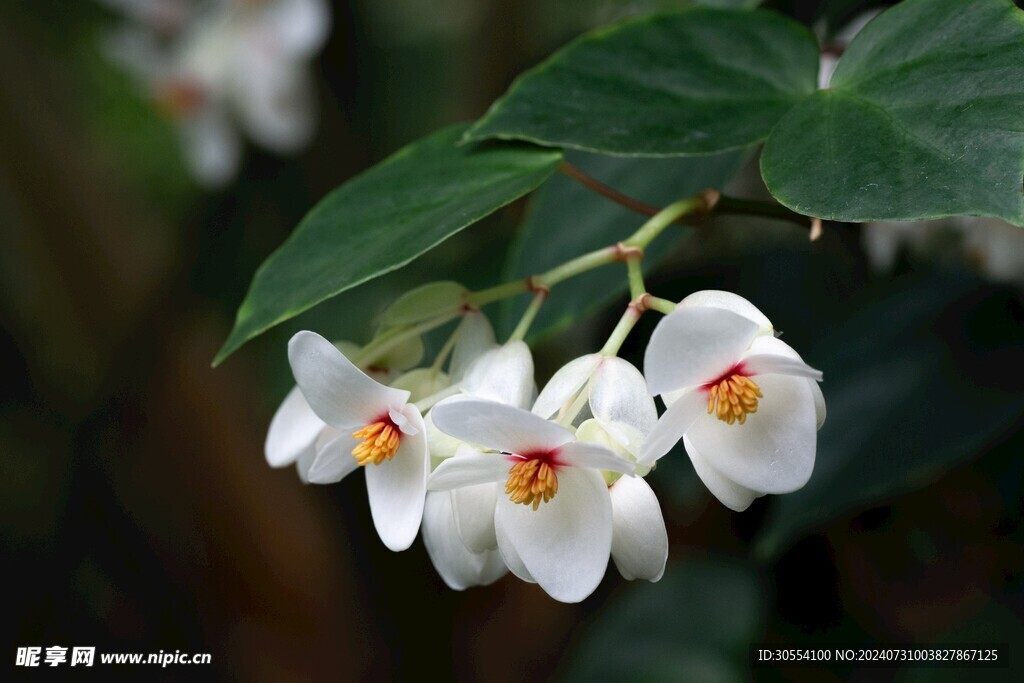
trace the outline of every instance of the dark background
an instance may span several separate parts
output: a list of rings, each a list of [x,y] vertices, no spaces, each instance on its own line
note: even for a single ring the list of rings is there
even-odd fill
[[[440,678],[502,680],[616,677],[650,680],[913,680],[975,676],[966,669],[750,668],[748,645],[799,647],[949,643],[1008,643],[1012,668],[989,671],[991,680],[1019,679],[1024,653],[1021,532],[1024,470],[1024,311],[1019,284],[988,282],[953,245],[937,254],[901,253],[893,272],[880,272],[867,261],[857,226],[826,225],[824,238],[812,244],[798,226],[739,220],[693,231],[682,250],[650,280],[655,293],[672,299],[708,287],[732,289],[756,302],[811,364],[824,370],[829,419],[821,432],[815,476],[801,493],[760,499],[746,513],[734,514],[708,495],[680,450],[650,480],[662,503],[672,542],[668,574],[659,584],[624,582],[612,566],[599,590],[580,606],[563,605],[513,577],[460,594],[443,586],[419,542],[401,555],[386,551],[373,530],[360,476],[330,487],[303,487],[291,469],[271,470],[263,459],[263,441],[272,412],[291,384],[284,343],[297,328],[365,341],[379,308],[410,285],[443,277],[483,286],[499,278],[498,248],[512,241],[523,201],[464,232],[412,265],[334,300],[250,343],[215,371],[209,368],[255,269],[324,193],[403,144],[450,122],[475,118],[523,70],[581,32],[626,14],[685,3],[437,0],[429,3],[371,0],[335,3],[333,36],[315,62],[321,108],[320,132],[305,153],[282,159],[249,145],[240,178],[222,191],[204,192],[187,177],[172,130],[139,96],[134,83],[100,56],[97,42],[117,18],[93,2],[2,1],[0,7],[0,525],[6,571],[3,652],[14,675],[39,678],[54,672],[13,668],[16,646],[97,646],[97,652],[210,651],[213,665],[163,669],[103,667],[92,674],[127,678],[250,681]],[[536,346],[539,382],[570,358],[595,348],[619,316],[616,306]],[[864,3],[768,2],[807,24],[840,25]],[[623,353],[638,362],[646,319]],[[746,170],[736,190],[756,195]]]

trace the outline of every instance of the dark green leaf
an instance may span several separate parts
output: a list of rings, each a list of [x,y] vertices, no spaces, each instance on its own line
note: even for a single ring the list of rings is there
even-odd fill
[[[1006,370],[1024,365],[1024,330],[1017,303],[1007,294],[979,288],[977,281],[930,277],[900,288],[868,291],[862,300],[851,303],[852,314],[805,355],[826,374],[822,386],[829,414],[820,433],[814,473],[805,488],[772,501],[773,507],[756,547],[759,556],[773,557],[802,534],[905,492],[920,489],[960,464],[983,453],[1024,418],[1024,381]]]
[[[784,117],[769,137],[762,158],[762,174],[775,198],[799,213],[844,221],[921,219],[964,214],[993,216],[1024,225],[1024,15],[1007,0],[906,0],[877,17],[853,40],[832,77],[831,90],[817,92]]]
[[[516,244],[510,252],[506,270],[507,280],[538,273],[589,251],[613,244],[626,238],[644,222],[645,218],[583,187],[575,181],[560,175],[548,182],[534,198]],[[644,202],[660,207],[708,188],[721,188],[733,177],[749,154],[744,151],[697,158],[665,159],[631,159],[574,153],[568,156],[570,161],[601,181]],[[574,321],[592,313],[627,291],[625,268],[620,265],[611,265],[579,276],[558,285],[542,308],[533,327],[534,338],[563,329]],[[645,269],[652,269],[679,244],[687,228],[673,226],[646,250]],[[503,309],[501,330],[511,331],[526,305],[526,300],[509,301]]]
[[[455,145],[466,129],[462,124],[442,130],[407,147],[333,191],[310,212],[284,244],[261,265],[238,312],[235,326],[214,362],[219,363],[247,340],[336,294],[402,266],[465,227],[536,188],[559,166],[562,152],[512,144]]]
[[[584,36],[522,76],[467,134],[467,139],[501,138],[527,140],[541,144],[614,154],[661,156],[704,154],[744,147],[765,138],[778,120],[815,89],[819,52],[814,37],[801,25],[769,12],[697,8],[676,13],[629,21]]]

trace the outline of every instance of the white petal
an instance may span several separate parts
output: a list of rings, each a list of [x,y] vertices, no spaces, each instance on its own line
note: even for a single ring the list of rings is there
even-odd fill
[[[450,494],[446,492],[428,492],[423,513],[423,538],[426,549],[437,571],[447,585],[454,590],[463,590],[469,586],[489,585],[507,571],[496,550],[478,553],[471,552],[460,540],[456,527]],[[501,564],[495,568],[495,559]]]
[[[782,375],[802,377],[814,380],[821,380],[823,375],[821,371],[812,368],[801,361],[773,354],[756,354],[745,356],[742,361],[744,372],[750,376],[775,375]]]
[[[534,366],[532,356],[527,345],[521,341],[514,341],[488,351],[478,358],[469,368],[462,382],[461,389],[467,395],[476,398],[499,402],[519,408],[527,408],[533,391],[534,379]]]
[[[265,454],[268,464],[272,467],[282,467],[295,462],[303,451],[311,447],[325,424],[311,409],[297,385],[288,394],[275,413],[271,421],[265,444]]]
[[[449,458],[455,455],[460,446],[465,445],[461,441],[450,436],[439,430],[433,422],[433,410],[431,409],[427,414],[424,419],[428,441],[428,445],[431,457],[438,460]]]
[[[663,516],[657,498],[645,480],[639,477],[624,477],[615,482],[609,489],[613,516],[613,530],[611,555],[622,576],[628,580],[643,579],[654,582],[663,576],[669,548],[668,538]]]
[[[391,460],[385,460],[379,465],[365,466],[369,501],[374,524],[381,539],[390,550],[399,551],[407,549],[415,538],[421,522],[426,490],[426,482],[430,464],[422,419],[414,406],[406,406],[403,412],[418,430],[418,434],[402,436],[398,450]]]
[[[489,483],[458,488],[451,491],[453,509],[457,528],[461,539],[468,549],[477,553],[497,549],[497,542],[494,524],[494,512],[499,492],[500,483]]]
[[[685,435],[683,439],[684,445],[696,472],[712,494],[725,506],[735,511],[740,512],[748,508],[753,501],[762,494],[742,486],[727,478],[712,466],[699,452]]]
[[[393,389],[380,384],[365,375],[328,341],[316,333],[303,331],[293,336],[289,343],[288,352],[293,373],[309,404],[319,417],[329,424],[340,429],[359,428],[379,418],[389,410],[403,406],[408,398],[408,392]]]
[[[187,164],[197,180],[206,187],[213,188],[222,187],[234,177],[239,167],[241,156],[241,142],[226,114],[219,106],[211,105],[179,124],[179,133],[182,139]]]
[[[499,497],[495,517],[499,546],[505,559],[517,555],[529,573],[547,593],[557,600],[571,603],[581,601],[594,591],[602,579],[606,569],[611,549],[612,523],[611,500],[603,478],[593,470],[578,468],[564,468],[559,473],[559,490],[552,499],[534,511],[531,506],[515,504],[505,497]],[[507,551],[503,546],[503,542],[512,546]]]
[[[746,299],[734,293],[720,290],[702,290],[694,293],[686,297],[678,304],[678,308],[699,307],[708,307],[724,309],[742,316],[758,325],[760,333],[770,333],[774,329],[771,321],[758,309]]]
[[[553,449],[574,439],[572,433],[560,426],[524,410],[494,402],[460,397],[443,401],[432,408],[433,419],[436,426],[449,435],[466,442],[509,453],[527,453],[532,451]]]
[[[780,339],[770,335],[756,337],[742,359],[744,370],[752,374],[783,374],[806,377],[818,381],[822,380],[822,373],[808,366],[794,349]]]
[[[563,406],[573,400],[601,362],[602,358],[597,354],[591,354],[574,359],[556,371],[540,393],[533,407],[532,412],[546,419],[553,418]]]
[[[296,471],[299,478],[302,483],[307,484],[311,483],[309,479],[309,472],[317,456],[315,444],[312,444],[302,452],[298,457],[295,462]],[[326,426],[323,429],[328,430],[334,429]]]
[[[706,414],[707,399],[700,390],[691,390],[676,399],[661,417],[646,439],[638,463],[651,464],[669,452],[685,433],[701,416]]]
[[[825,421],[827,413],[825,401],[820,385],[814,381],[809,381],[813,398],[814,398],[816,418],[816,426],[819,431]]]
[[[604,361],[595,373],[589,399],[591,410],[596,419],[634,456],[639,455],[643,439],[654,427],[657,421],[657,411],[642,374],[630,363],[618,358],[609,358]]]
[[[263,23],[268,30],[272,31],[278,47],[287,55],[293,57],[307,57],[313,55],[324,44],[330,31],[331,23],[331,15],[328,3],[324,0],[279,0],[267,5]]]
[[[280,153],[293,152],[307,145],[314,135],[317,118],[314,81],[305,65],[282,60],[265,52],[260,44],[243,51],[244,66],[237,66],[233,93],[238,115],[245,129],[255,142],[272,151]]]
[[[559,449],[557,457],[558,461],[575,468],[586,468],[616,472],[633,475],[635,471],[635,464],[624,459],[605,446],[595,443],[578,441],[566,444]]]
[[[507,480],[511,464],[508,456],[496,453],[466,452],[461,449],[456,455],[441,462],[429,477],[428,486],[429,490],[446,490]]]
[[[463,317],[459,325],[458,332],[459,336],[453,349],[449,369],[449,373],[454,383],[462,380],[470,365],[478,358],[496,345],[494,330],[491,324],[485,315],[478,311],[468,311]]]
[[[658,394],[687,387],[697,386],[714,380],[732,367],[747,349],[759,330],[757,324],[744,317],[721,308],[707,307],[686,307],[678,309],[661,320],[654,331],[645,353],[644,372],[651,394]]]
[[[339,481],[358,468],[358,463],[351,453],[361,441],[354,438],[347,432],[325,427],[318,438],[315,451],[316,455],[306,474],[306,478],[310,483],[321,484],[331,484]]]
[[[511,572],[518,578],[529,583],[537,583],[526,567],[521,558],[509,539],[508,534],[502,529],[495,525],[495,530],[500,554],[504,562]]]
[[[728,424],[711,415],[704,415],[686,432],[689,440],[714,468],[733,481],[747,488],[768,493],[787,493],[801,488],[810,476],[814,466],[816,443],[816,414],[813,396],[807,381],[803,378],[780,375],[767,375],[757,378],[762,392],[757,412],[748,415],[745,424]]]

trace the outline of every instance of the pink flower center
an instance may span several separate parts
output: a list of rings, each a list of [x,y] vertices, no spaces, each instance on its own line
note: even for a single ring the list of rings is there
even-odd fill
[[[385,415],[375,421],[352,433],[353,438],[362,440],[360,444],[353,449],[352,454],[360,466],[371,464],[378,465],[385,460],[389,460],[394,456],[398,449],[402,432],[389,416]]]
[[[514,503],[532,506],[536,511],[542,502],[548,502],[554,497],[558,489],[557,466],[556,461],[557,450],[530,453],[511,457],[514,463],[510,469],[505,491]]]
[[[718,419],[731,425],[735,423],[744,424],[748,414],[757,412],[759,399],[763,396],[757,383],[744,373],[743,366],[739,363],[716,380],[701,387],[708,392],[707,414],[715,414]]]

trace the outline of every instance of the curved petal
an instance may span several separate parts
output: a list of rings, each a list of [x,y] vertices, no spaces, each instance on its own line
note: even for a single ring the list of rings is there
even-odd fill
[[[511,572],[518,578],[529,583],[537,583],[526,567],[518,553],[504,530],[495,525],[496,538],[498,543],[499,552],[504,562]]]
[[[383,386],[366,376],[329,342],[318,334],[303,330],[292,337],[288,347],[289,360],[296,380],[310,406],[320,418],[329,424],[340,429],[358,428],[375,420],[390,409],[404,405],[410,393]]]
[[[296,471],[299,478],[303,484],[307,484],[311,483],[309,479],[309,472],[317,456],[315,444],[312,444],[300,454],[295,462]],[[325,426],[325,430],[334,429]]]
[[[397,452],[391,460],[385,460],[379,465],[366,467],[366,480],[372,518],[380,538],[390,550],[399,551],[407,549],[415,538],[421,523],[430,463],[422,419],[414,406],[407,406],[402,411],[419,431],[414,435],[403,435]]]
[[[443,400],[432,408],[434,424],[442,431],[449,435],[466,442],[509,453],[525,453],[556,448],[572,440],[573,434],[561,426],[521,409],[495,402],[463,397]]]
[[[463,590],[471,586],[491,584],[508,570],[495,550],[479,553],[471,552],[460,540],[456,527],[450,494],[445,492],[427,492],[423,515],[423,541],[431,561],[446,585],[455,590]]]
[[[645,353],[644,372],[651,394],[658,394],[683,388],[701,385],[718,377],[730,369],[747,349],[758,332],[757,324],[744,317],[724,309],[711,307],[687,307],[680,308],[663,318],[655,328]]]
[[[325,43],[330,31],[331,23],[330,7],[325,0],[278,0],[267,5],[262,24],[273,33],[276,47],[289,57],[300,58],[312,56]]]
[[[531,353],[527,345],[521,341],[513,341],[486,352],[470,366],[462,382],[461,388],[464,394],[476,398],[498,402],[520,408],[528,407],[533,388],[534,365]]]
[[[701,416],[706,414],[707,401],[703,393],[697,390],[691,390],[676,399],[659,419],[652,431],[648,434],[638,461],[643,464],[650,464],[667,454],[682,437]]]
[[[635,473],[635,464],[621,457],[605,446],[597,443],[577,441],[560,447],[556,460],[566,465],[577,468],[587,468],[621,473],[631,475]]]
[[[317,117],[314,80],[304,64],[278,58],[256,44],[242,50],[241,58],[246,64],[236,66],[232,92],[239,118],[245,129],[254,141],[272,151],[280,153],[294,152],[307,145],[315,132]]]
[[[669,549],[668,538],[664,520],[657,498],[645,480],[639,477],[628,478],[624,477],[615,482],[609,489],[612,504],[613,528],[611,555],[620,573],[628,580],[643,579],[655,582],[663,576]]]
[[[497,542],[494,525],[494,511],[499,493],[500,483],[487,483],[453,489],[451,495],[456,527],[462,541],[470,551],[477,553],[497,549]]]
[[[559,490],[556,496],[535,510],[530,506],[514,504],[506,497],[499,498],[495,517],[499,546],[507,562],[509,554],[518,555],[528,572],[549,595],[562,602],[579,602],[591,594],[603,578],[611,550],[612,524],[611,500],[603,478],[591,469],[569,468],[559,472]],[[503,546],[503,542],[511,545],[511,554]]]
[[[470,311],[465,313],[459,324],[458,337],[452,352],[452,356],[449,367],[449,373],[454,383],[461,381],[472,363],[486,352],[494,347],[496,343],[493,327],[485,315],[478,311]]]
[[[709,307],[727,310],[742,316],[758,325],[760,333],[771,333],[773,329],[772,323],[759,309],[746,299],[734,293],[720,290],[703,290],[690,294],[681,301],[676,308],[701,307]]]
[[[460,449],[456,455],[445,460],[429,475],[428,486],[429,490],[449,490],[469,486],[492,483],[507,480],[511,466],[507,456],[495,453],[485,453]]]
[[[305,475],[309,483],[320,484],[331,484],[339,481],[358,468],[358,463],[352,454],[353,450],[361,441],[354,438],[347,432],[325,427],[318,438],[315,450],[316,456],[312,461]]]
[[[803,377],[819,381],[823,378],[821,371],[812,368],[802,361],[800,355],[787,344],[779,339],[769,336],[756,338],[741,360],[745,372],[750,375],[778,374]]]
[[[631,363],[618,358],[607,358],[596,371],[592,383],[589,401],[593,415],[631,454],[638,455],[641,449],[643,439],[654,427],[657,421],[657,411],[642,374]]]
[[[760,400],[757,412],[748,415],[744,424],[728,424],[710,415],[704,415],[686,432],[690,441],[715,469],[731,480],[747,488],[768,493],[787,493],[801,488],[810,476],[814,466],[816,443],[816,416],[814,399],[806,379],[779,375],[765,375],[757,379],[764,397]]]
[[[684,445],[696,472],[710,492],[725,506],[737,512],[741,512],[748,508],[755,498],[764,495],[739,485],[726,477],[713,467],[699,452],[689,439],[684,436],[683,441]]]
[[[265,443],[265,454],[268,464],[272,467],[282,467],[295,462],[303,452],[311,447],[325,424],[312,410],[296,385],[287,395],[272,418]]]
[[[597,354],[590,354],[574,359],[556,371],[540,393],[533,406],[532,412],[546,419],[552,418],[564,406],[571,401],[583,387],[601,362],[602,358]]]
[[[810,385],[812,394],[814,400],[816,417],[816,427],[820,430],[826,419],[827,411],[824,397],[819,384],[813,380],[807,383]]]

